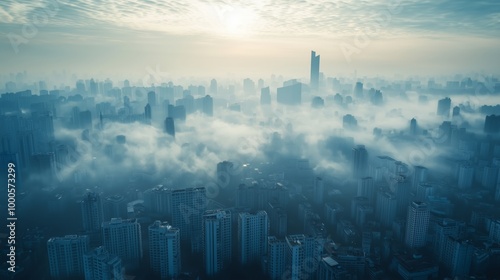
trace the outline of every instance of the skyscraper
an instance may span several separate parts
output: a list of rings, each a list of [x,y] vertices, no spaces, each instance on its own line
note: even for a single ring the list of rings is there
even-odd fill
[[[472,260],[472,256],[474,252],[474,247],[468,240],[464,240],[448,236],[445,240],[444,248],[443,261],[446,268],[452,277],[464,277],[469,276]]]
[[[123,274],[121,260],[120,258],[116,256],[109,253],[104,247],[100,246],[84,254],[83,259],[85,280],[124,280]]]
[[[93,232],[100,231],[104,216],[103,215],[103,208],[101,199],[99,194],[92,192],[88,192],[84,197],[81,203],[81,208],[83,227],[86,232]]]
[[[408,208],[407,223],[406,227],[405,244],[407,247],[412,249],[421,248],[425,246],[426,240],[427,230],[429,226],[430,216],[430,211],[426,203],[415,201],[410,203]]]
[[[305,267],[316,265],[313,263],[315,260],[315,242],[314,238],[306,236],[302,234],[298,234],[296,235],[288,235],[285,239],[287,244],[286,253],[286,265],[289,276],[287,279],[295,280],[304,279],[303,277],[307,276],[310,277],[310,275],[304,274],[310,272],[310,267]]]
[[[374,181],[372,177],[364,177],[358,179],[358,183],[357,196],[360,196],[368,198],[369,202],[373,204],[375,201],[375,186]]]
[[[363,88],[363,83],[361,82],[356,82],[354,92],[356,98],[362,99],[364,97]]]
[[[388,191],[380,190],[377,194],[376,209],[375,214],[379,221],[383,226],[388,228],[391,227],[394,220],[396,216],[397,207],[397,203],[396,196],[392,193]]]
[[[318,90],[319,86],[319,73],[320,61],[320,57],[318,54],[317,56],[315,51],[311,51],[311,62],[310,81],[310,85],[311,89],[316,90]]]
[[[156,93],[154,91],[150,91],[149,93],[148,91],[148,104],[150,104],[150,106],[155,107],[157,103]]]
[[[418,129],[417,122],[415,118],[412,118],[410,122],[410,135],[412,136],[416,136],[418,132],[417,129]]]
[[[353,178],[361,178],[367,175],[368,175],[368,155],[367,150],[366,150],[364,145],[357,145],[357,146],[353,148],[353,157],[352,170]]]
[[[202,100],[202,109],[203,113],[209,116],[213,116],[213,99],[210,95],[206,95]]]
[[[165,132],[175,138],[175,132],[174,119],[171,117],[167,117],[165,120]]]
[[[146,120],[151,120],[152,118],[152,114],[151,105],[148,103],[145,107],[144,112]]]
[[[172,279],[177,277],[181,271],[181,259],[180,236],[179,229],[171,227],[167,222],[156,221],[148,227],[149,235],[149,245],[150,267],[152,271],[159,275],[161,279]]]
[[[198,188],[190,188],[173,190],[171,193],[171,218],[173,227],[179,228],[181,240],[191,240],[194,251],[198,251],[197,246],[202,245],[196,243],[201,241],[201,232],[202,216],[206,209],[206,190],[203,186]]]
[[[241,264],[245,264],[259,261],[265,254],[267,250],[267,243],[266,245],[269,229],[269,221],[267,213],[264,211],[260,211],[254,214],[248,213],[240,213],[238,217],[238,236],[239,260]]]
[[[231,218],[231,212],[224,210],[213,210],[209,211],[206,211],[203,217],[202,227],[203,231],[202,235],[203,241],[203,254],[205,273],[209,276],[213,276],[220,272],[223,269],[228,267],[231,262],[232,254],[232,249]]]
[[[319,205],[320,205],[323,203],[324,199],[324,182],[322,178],[317,176],[314,182],[314,188],[313,192],[314,204]]]
[[[267,244],[268,248],[266,261],[267,269],[267,274],[271,280],[281,280],[284,274],[286,265],[286,258],[285,251],[286,253],[287,244],[284,239],[279,239],[274,236],[269,236],[267,240]]]
[[[437,114],[437,115],[447,117],[449,117],[451,106],[451,99],[448,97],[445,98],[438,101]]]
[[[264,87],[261,89],[260,104],[263,105],[267,105],[271,104],[271,96],[269,87]]]
[[[124,220],[120,218],[114,218],[107,222],[102,223],[102,237],[103,241],[102,243],[109,252],[121,258],[125,267],[127,268],[134,269],[138,267],[143,255],[142,248],[141,229],[140,225],[137,221],[132,219]]]
[[[62,279],[81,278],[84,274],[83,267],[83,254],[89,250],[89,239],[87,235],[78,236],[76,235],[66,235],[68,236],[50,238],[47,242],[47,248],[50,270],[50,272],[52,279]]]

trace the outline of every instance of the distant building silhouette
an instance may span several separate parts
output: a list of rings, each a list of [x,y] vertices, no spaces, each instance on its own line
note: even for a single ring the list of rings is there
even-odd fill
[[[352,174],[353,178],[357,178],[356,179],[364,177],[368,175],[368,155],[367,150],[366,150],[364,145],[358,145],[352,149]]]
[[[449,117],[451,105],[451,99],[447,97],[438,101],[437,114],[437,115],[447,117]]]
[[[269,87],[264,87],[261,89],[260,104],[263,105],[267,105],[271,104],[271,96]]]
[[[348,114],[343,117],[343,128],[345,129],[354,130],[358,128],[358,124],[356,119],[353,115],[349,114]]]
[[[485,117],[484,130],[485,133],[496,133],[500,132],[500,115],[489,115]]]
[[[354,96],[359,99],[363,99],[364,95],[363,90],[363,83],[361,82],[356,82],[354,90]]]
[[[410,135],[412,136],[416,136],[418,133],[418,129],[417,120],[414,118],[413,117],[410,121]]]
[[[216,80],[214,79],[212,79],[210,83],[210,94],[214,94],[214,95],[218,93],[218,85]]]
[[[209,116],[213,116],[213,99],[210,95],[206,95],[202,100],[202,110],[204,114]]]
[[[156,93],[154,91],[150,91],[149,93],[148,91],[148,95],[147,97],[148,103],[151,107],[155,107],[157,104],[157,100]]]
[[[152,114],[151,105],[148,103],[145,107],[144,109],[145,115],[146,120],[151,120],[152,118]]]
[[[174,119],[170,117],[166,117],[164,125],[165,125],[165,132],[169,135],[175,138],[175,130]]]
[[[297,83],[292,85],[281,87],[277,89],[277,102],[284,105],[300,105],[302,101],[301,99],[302,93],[302,85],[301,83]]]
[[[319,75],[320,61],[320,57],[318,54],[317,56],[315,51],[311,51],[311,62],[310,81],[310,85],[311,89],[316,90],[318,90],[319,86]]]

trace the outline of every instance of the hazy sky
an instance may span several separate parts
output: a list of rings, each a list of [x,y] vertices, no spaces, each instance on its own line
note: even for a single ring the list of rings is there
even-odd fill
[[[359,75],[394,74],[448,74],[481,71],[498,74],[500,62],[500,0],[478,1],[465,0],[353,1],[251,1],[164,1],[102,0],[16,1],[0,1],[0,74],[25,70],[34,73],[63,69],[85,75],[105,74],[111,77],[133,75],[139,78],[145,75],[147,67],[160,69],[173,75],[211,76],[266,77],[272,73],[308,77],[310,50],[316,50],[321,56],[321,71],[328,75],[349,74],[357,70]]]

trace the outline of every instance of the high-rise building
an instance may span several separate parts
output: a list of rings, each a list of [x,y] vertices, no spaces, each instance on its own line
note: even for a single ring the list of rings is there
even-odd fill
[[[322,178],[317,176],[314,182],[313,199],[314,204],[318,205],[322,205],[324,200],[324,182]]]
[[[287,244],[284,239],[279,239],[274,236],[269,236],[267,239],[267,247],[268,245],[266,261],[267,274],[271,280],[281,280],[284,274],[286,266],[286,256],[285,251],[286,253]]]
[[[451,106],[451,99],[447,97],[438,101],[437,114],[438,115],[440,116],[449,117]]]
[[[410,203],[408,208],[407,223],[406,227],[405,244],[407,247],[412,249],[421,248],[425,246],[426,242],[427,231],[429,226],[430,216],[430,212],[429,208],[426,203],[415,201]]]
[[[353,154],[352,152],[353,157],[352,170],[353,178],[360,178],[364,177],[368,175],[368,155],[367,150],[366,150],[364,145],[359,145],[353,148]]]
[[[103,208],[101,198],[99,194],[92,192],[88,192],[84,197],[81,203],[81,208],[83,227],[86,232],[96,232],[100,231],[104,216],[103,215]]]
[[[417,121],[415,118],[412,118],[410,121],[410,135],[412,136],[416,136],[418,134],[418,130]]]
[[[461,163],[459,166],[458,175],[458,188],[464,190],[462,189],[467,189],[471,188],[473,183],[474,177],[474,168],[470,163],[466,162],[465,163]]]
[[[443,256],[443,262],[450,276],[455,277],[465,277],[469,276],[472,260],[472,256],[474,252],[474,246],[467,240],[460,239],[449,236],[445,240]]]
[[[83,260],[85,280],[122,280],[124,279],[121,261],[122,260],[118,257],[109,253],[104,247],[100,246],[88,252],[83,255]]]
[[[177,277],[181,271],[181,259],[180,236],[179,229],[173,227],[166,222],[155,221],[148,229],[149,231],[149,245],[150,267],[152,271],[159,275],[161,279],[172,279]]]
[[[143,255],[141,233],[141,226],[137,221],[132,219],[124,220],[120,218],[114,218],[107,222],[103,222],[102,227],[102,243],[109,252],[121,258],[126,269],[127,268],[134,269],[138,267]]]
[[[496,133],[500,132],[500,115],[488,115],[485,117],[484,128],[484,132],[487,133]]]
[[[277,203],[269,202],[268,213],[270,224],[270,230],[269,228],[270,235],[275,236],[280,238],[284,238],[287,232],[288,217],[285,209]]]
[[[63,279],[82,278],[84,274],[83,256],[89,249],[89,237],[86,235],[79,236],[75,235],[66,235],[68,236],[50,238],[47,242],[47,248],[51,279]]]
[[[414,166],[412,179],[411,186],[412,191],[414,191],[415,192],[420,184],[426,182],[427,180],[428,173],[428,169],[426,167],[420,166]]]
[[[180,232],[181,240],[191,240],[192,250],[197,251],[202,248],[198,248],[201,244],[201,236],[202,228],[201,230],[203,212],[205,212],[207,203],[206,199],[206,190],[203,186],[198,188],[190,188],[173,190],[171,194],[171,219],[173,227],[179,228]]]
[[[355,130],[358,128],[358,124],[356,119],[353,115],[349,114],[345,114],[347,115],[344,115],[342,120],[343,122],[343,128],[347,130]]]
[[[202,100],[202,109],[203,113],[209,116],[213,116],[213,99],[210,95],[206,95]]]
[[[254,214],[250,213],[240,213],[238,217],[238,248],[239,260],[241,264],[254,263],[259,261],[266,254],[267,248],[266,240],[267,240],[269,229],[269,221],[267,213],[264,211],[260,211]]]
[[[206,211],[203,216],[202,229],[204,266],[206,275],[213,276],[229,266],[231,262],[232,254],[231,212],[224,210],[213,210],[209,211]]]
[[[392,193],[388,191],[381,190],[377,193],[376,210],[375,215],[383,226],[388,228],[391,227],[396,217],[397,205],[397,201],[396,196]]]
[[[175,132],[174,119],[171,117],[167,117],[165,120],[165,132],[171,136],[175,138]]]
[[[269,87],[264,87],[261,89],[260,104],[263,105],[267,105],[271,104],[271,96]]]
[[[112,196],[108,196],[102,201],[104,213],[104,220],[110,220],[113,218],[120,218],[124,219],[127,218],[127,201],[124,196],[118,195],[110,195]]]
[[[307,276],[309,277],[312,275],[307,275],[308,273],[312,273],[310,266],[318,265],[314,263],[316,259],[315,241],[314,238],[306,236],[302,234],[298,234],[296,235],[288,235],[285,239],[287,244],[286,253],[286,265],[288,273],[289,279],[294,280],[304,279],[303,277]]]
[[[374,181],[372,177],[364,177],[358,179],[358,183],[357,196],[360,196],[368,198],[369,202],[373,204],[375,201],[375,186]]]
[[[294,84],[277,88],[277,101],[279,104],[288,105],[300,105],[302,101],[302,85],[301,83],[298,83]]]
[[[356,82],[354,92],[356,98],[362,99],[364,95],[363,90],[363,83],[361,82]]]
[[[155,107],[157,104],[157,100],[156,93],[154,91],[150,91],[149,93],[148,91],[148,97],[147,95],[148,103],[148,105],[149,103],[151,107]]]
[[[145,107],[144,112],[146,113],[144,113],[146,120],[151,120],[152,118],[152,114],[151,105],[148,103]]]
[[[218,90],[218,85],[216,80],[214,79],[212,79],[210,83],[210,93],[213,94],[217,94]]]
[[[330,256],[328,256],[321,259],[318,269],[318,277],[315,279],[322,280],[335,280],[348,279],[349,275],[349,274],[346,269],[342,266]]]
[[[311,89],[316,90],[318,90],[319,86],[319,77],[320,59],[320,55],[316,55],[316,51],[311,51],[311,62],[310,81],[310,85]]]

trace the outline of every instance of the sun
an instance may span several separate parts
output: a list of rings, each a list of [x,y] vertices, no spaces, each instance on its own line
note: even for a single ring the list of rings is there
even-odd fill
[[[256,21],[256,16],[251,10],[243,8],[229,8],[222,13],[220,18],[221,22],[222,32],[227,35],[238,37],[244,37],[250,35]]]

